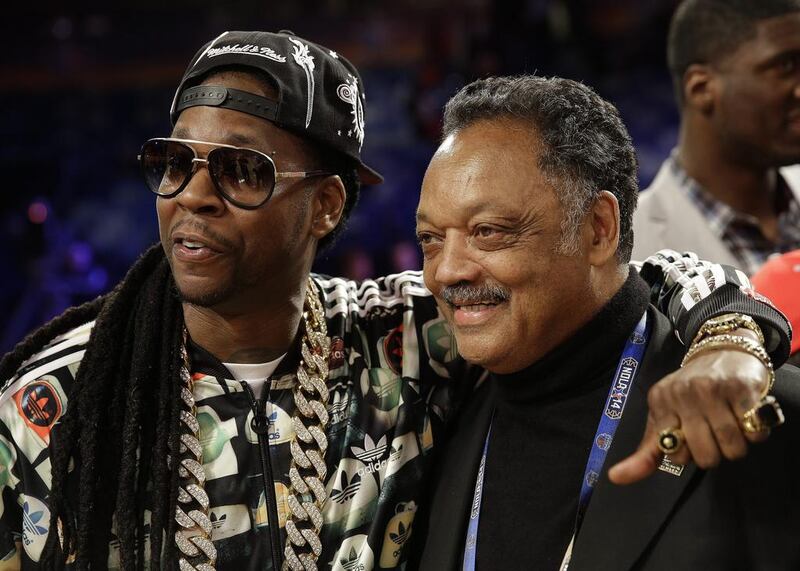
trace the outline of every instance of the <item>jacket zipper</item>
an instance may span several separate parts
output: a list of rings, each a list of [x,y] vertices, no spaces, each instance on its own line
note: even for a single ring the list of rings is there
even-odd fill
[[[266,398],[257,399],[252,389],[246,381],[240,381],[249,398],[254,415],[250,426],[257,435],[259,446],[259,452],[262,469],[262,479],[269,520],[269,528],[271,540],[271,552],[274,571],[281,571],[282,561],[280,548],[281,542],[277,505],[268,436],[269,426],[269,420],[266,413]]]

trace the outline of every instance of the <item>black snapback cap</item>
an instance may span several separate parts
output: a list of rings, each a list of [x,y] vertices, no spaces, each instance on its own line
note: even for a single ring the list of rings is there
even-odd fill
[[[183,76],[172,103],[170,115],[173,126],[182,110],[197,105],[207,105],[233,109],[267,119],[285,129],[349,157],[354,163],[363,184],[379,184],[384,178],[361,161],[361,150],[364,139],[364,91],[359,73],[348,60],[331,50],[296,36],[290,32],[227,31],[203,46],[195,55]],[[273,79],[278,91],[277,101],[262,96],[220,86],[194,86],[194,80],[217,68],[231,65],[251,67],[264,72]]]

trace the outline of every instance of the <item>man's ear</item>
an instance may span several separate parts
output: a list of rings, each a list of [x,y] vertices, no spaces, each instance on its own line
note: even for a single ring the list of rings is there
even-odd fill
[[[601,191],[595,200],[587,219],[587,229],[590,234],[590,239],[588,249],[588,261],[593,266],[602,266],[615,258],[620,238],[620,211],[617,199],[610,191]]]
[[[314,190],[312,202],[312,213],[311,230],[314,237],[319,240],[334,230],[338,224],[342,216],[346,199],[346,191],[341,178],[337,175],[332,175],[324,178]]]
[[[683,77],[683,93],[685,106],[696,110],[702,114],[708,114],[713,110],[715,101],[717,97],[718,83],[718,78],[710,66],[703,64],[692,64],[687,69]]]

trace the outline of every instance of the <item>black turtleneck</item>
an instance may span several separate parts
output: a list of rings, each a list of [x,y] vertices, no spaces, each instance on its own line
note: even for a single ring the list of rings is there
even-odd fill
[[[541,359],[524,370],[509,375],[493,375],[491,380],[496,386],[496,403],[486,467],[477,550],[477,567],[482,570],[517,569],[557,570],[572,535],[582,479],[592,442],[608,392],[613,374],[627,339],[647,306],[649,297],[647,285],[634,271],[609,302],[587,324]]]

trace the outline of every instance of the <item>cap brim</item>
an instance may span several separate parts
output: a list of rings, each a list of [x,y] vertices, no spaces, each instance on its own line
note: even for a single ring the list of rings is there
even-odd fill
[[[384,180],[383,176],[374,170],[362,163],[357,166],[357,170],[361,183],[365,185],[376,185],[381,184]]]

